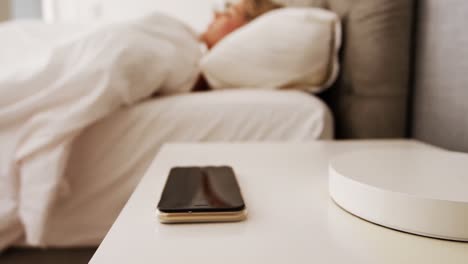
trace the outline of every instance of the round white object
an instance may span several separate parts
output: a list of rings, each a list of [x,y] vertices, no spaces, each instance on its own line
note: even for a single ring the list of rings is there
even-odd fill
[[[371,149],[365,151],[349,152],[336,157],[330,162],[329,173],[329,191],[332,198],[340,207],[357,216],[374,223],[394,229],[425,236],[460,241],[468,241],[468,155],[427,147],[405,148]]]

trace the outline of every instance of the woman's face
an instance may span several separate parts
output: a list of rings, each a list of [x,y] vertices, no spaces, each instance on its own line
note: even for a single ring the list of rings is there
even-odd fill
[[[201,36],[201,40],[207,44],[208,48],[211,48],[224,37],[235,30],[247,23],[247,17],[243,1],[238,2],[230,5],[222,12],[215,12],[213,21],[209,25],[207,29]]]

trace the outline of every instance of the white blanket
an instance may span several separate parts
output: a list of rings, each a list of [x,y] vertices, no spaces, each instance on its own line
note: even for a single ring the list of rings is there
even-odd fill
[[[63,177],[71,144],[84,128],[124,106],[133,104],[155,93],[175,93],[188,92],[196,80],[198,73],[198,64],[201,54],[197,37],[187,26],[161,13],[132,22],[110,25],[102,25],[94,28],[49,26],[36,23],[13,23],[0,25],[0,250],[6,247],[21,236],[25,236],[27,244],[40,246],[50,207],[61,195],[67,195],[67,185]]]

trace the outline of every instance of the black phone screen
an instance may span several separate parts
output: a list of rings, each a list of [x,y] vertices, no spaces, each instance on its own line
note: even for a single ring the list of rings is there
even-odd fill
[[[158,205],[158,210],[166,213],[189,212],[224,212],[239,211],[243,210],[245,206],[235,174],[232,168],[227,166],[222,166],[218,167],[178,167],[171,169]]]

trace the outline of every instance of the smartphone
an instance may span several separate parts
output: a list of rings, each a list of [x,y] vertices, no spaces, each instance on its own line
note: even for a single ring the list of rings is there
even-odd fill
[[[240,221],[246,219],[246,207],[233,169],[228,166],[209,167],[178,167],[172,168],[169,174],[157,207],[159,220],[163,223],[181,223],[204,222],[221,222]]]

